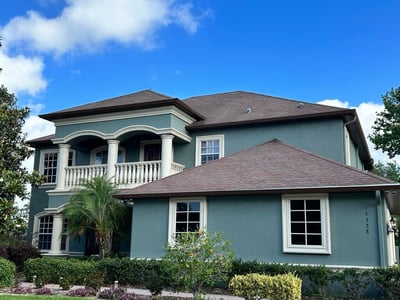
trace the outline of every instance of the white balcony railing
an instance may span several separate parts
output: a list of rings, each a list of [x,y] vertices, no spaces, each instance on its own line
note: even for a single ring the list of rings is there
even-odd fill
[[[119,163],[115,165],[115,175],[113,180],[116,185],[124,188],[135,187],[147,183],[155,181],[160,179],[161,161],[145,161],[143,162],[137,162]],[[89,180],[95,177],[105,175],[107,172],[107,165],[87,165],[83,166],[71,166],[66,168],[65,187],[68,188],[79,186],[82,180]],[[172,175],[183,171],[184,167],[183,165],[176,163],[172,163],[170,173]]]
[[[102,176],[106,174],[107,170],[107,165],[86,165],[84,166],[72,166],[68,167],[65,169],[66,173],[65,180],[65,187],[72,187],[79,186],[83,179],[84,180],[89,180],[95,177]]]

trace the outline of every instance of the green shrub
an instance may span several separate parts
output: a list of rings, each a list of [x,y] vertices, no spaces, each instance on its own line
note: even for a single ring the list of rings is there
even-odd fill
[[[0,287],[9,287],[13,285],[15,280],[16,271],[16,267],[14,263],[4,258],[0,258]]]
[[[192,292],[195,298],[201,293],[205,285],[212,286],[219,281],[226,281],[230,272],[233,253],[230,249],[230,242],[224,239],[221,233],[209,233],[200,229],[198,232],[191,232],[183,233],[176,237],[173,242],[167,246],[166,253],[163,257],[165,270],[174,283],[186,290]]]
[[[35,247],[31,245],[31,244],[24,241],[18,241],[18,242],[10,244],[7,248],[7,249],[9,260],[13,261],[16,265],[17,269],[22,269],[25,261],[31,258],[37,258],[41,256],[39,250]]]
[[[398,299],[400,292],[400,266],[385,268],[377,268],[372,270],[370,274],[375,283],[379,286],[383,293],[386,299]]]
[[[232,278],[229,284],[230,289],[234,295],[243,297],[247,299],[251,299],[267,298],[271,300],[301,300],[301,279],[291,273],[272,276],[254,273],[251,273],[247,275],[237,275]]]
[[[28,259],[24,265],[24,273],[28,281],[33,281],[33,276],[36,276],[36,280],[42,284],[53,283],[59,283],[60,277],[65,278],[73,279],[72,284],[82,284],[91,272],[95,271],[97,262],[74,259],[43,257],[44,258]]]
[[[370,270],[362,270],[354,268],[348,268],[350,269],[345,269],[341,271],[336,271],[334,277],[338,283],[342,284],[345,290],[345,294],[356,300],[362,299],[366,291],[370,286],[371,282],[370,281]]]
[[[8,255],[7,248],[5,246],[1,245],[0,246],[0,257],[3,258],[8,259]]]

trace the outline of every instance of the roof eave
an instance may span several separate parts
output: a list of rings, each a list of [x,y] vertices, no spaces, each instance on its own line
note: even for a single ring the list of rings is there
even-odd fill
[[[357,192],[380,191],[395,191],[400,190],[400,184],[393,184],[367,185],[343,186],[332,186],[310,187],[296,187],[274,188],[259,190],[248,190],[214,191],[191,191],[175,192],[167,193],[169,192],[151,193],[137,193],[134,188],[130,194],[115,194],[114,197],[118,199],[132,200],[136,199],[149,198],[183,197],[194,196],[223,196],[246,195],[276,194],[291,193],[316,193],[339,192]]]
[[[214,128],[218,128],[231,127],[243,125],[252,125],[270,123],[276,123],[301,120],[318,119],[326,117],[343,117],[346,115],[352,115],[354,111],[347,109],[343,110],[330,112],[318,113],[302,115],[288,116],[272,118],[256,119],[255,120],[237,121],[220,123],[208,124],[198,124],[194,123],[187,126],[187,130],[196,130]]]
[[[40,115],[38,116],[46,120],[51,121],[68,118],[78,117],[108,113],[112,113],[114,112],[148,108],[161,107],[172,105],[177,107],[183,111],[197,120],[202,120],[206,118],[204,116],[197,112],[177,98],[170,99],[166,99],[144,103],[139,103],[122,105],[118,105],[110,107],[95,108],[78,110],[76,111],[63,111],[45,114]]]

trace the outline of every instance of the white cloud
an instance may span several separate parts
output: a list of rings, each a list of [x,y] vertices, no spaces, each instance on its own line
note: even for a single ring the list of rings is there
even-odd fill
[[[47,86],[47,81],[44,79],[42,74],[44,67],[43,61],[37,57],[29,58],[22,55],[11,57],[0,51],[0,66],[2,67],[2,71],[0,74],[0,83],[6,86],[10,92],[17,94],[20,93],[26,93],[34,95],[44,90]]]
[[[156,30],[174,23],[182,27],[190,33],[196,32],[201,19],[211,14],[207,12],[200,16],[195,16],[192,12],[192,6],[188,4],[180,4],[176,1],[171,0],[68,0],[67,5],[57,17],[47,18],[35,11],[30,11],[24,16],[15,17],[0,30],[4,40],[4,44],[6,48],[14,47],[29,48],[34,51],[62,55],[75,50],[95,51],[103,45],[109,42],[128,44],[132,43],[144,48],[151,48],[155,46]]]
[[[36,115],[30,115],[25,121],[25,123],[22,129],[23,133],[27,134],[26,139],[28,140],[37,138],[55,133],[55,127],[53,123],[43,119]],[[34,158],[33,155],[31,157],[23,162],[22,166],[27,168],[28,170],[32,171],[33,169]]]
[[[372,126],[377,117],[377,112],[383,111],[385,105],[371,102],[364,102],[355,107],[351,107],[347,101],[342,101],[338,99],[326,99],[318,102],[320,104],[338,107],[347,108],[352,108],[356,109],[359,119],[364,132],[371,155],[375,162],[382,161],[390,161],[389,157],[380,150],[374,150],[374,144],[368,139],[368,135],[372,133]]]

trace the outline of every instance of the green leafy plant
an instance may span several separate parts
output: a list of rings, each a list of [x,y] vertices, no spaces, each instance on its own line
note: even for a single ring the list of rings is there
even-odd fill
[[[216,282],[227,280],[232,265],[233,253],[230,249],[230,242],[224,239],[221,233],[211,233],[200,230],[201,231],[184,233],[174,238],[173,243],[168,245],[166,249],[167,253],[163,258],[165,270],[176,285],[193,293],[194,297],[198,297],[202,291],[204,285],[213,286]]]
[[[0,287],[9,287],[13,285],[15,277],[16,271],[16,267],[14,263],[6,259],[0,257]]]
[[[385,299],[389,299],[394,300],[399,298],[400,292],[400,267],[396,266],[397,267],[385,268],[377,268],[372,270],[370,274],[375,283],[380,287],[385,296]]]
[[[290,273],[272,276],[263,274],[251,273],[246,275],[235,275],[231,280],[229,284],[230,289],[234,295],[242,297],[249,300],[265,298],[272,300],[301,300],[301,288],[302,282],[300,278]]]

